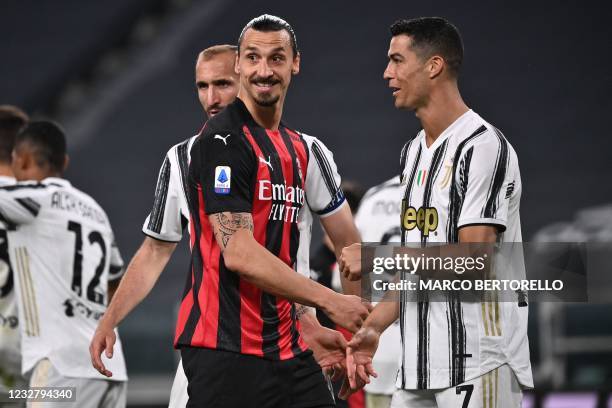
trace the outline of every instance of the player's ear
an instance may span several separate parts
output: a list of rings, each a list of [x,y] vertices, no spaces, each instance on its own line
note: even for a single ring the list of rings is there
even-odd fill
[[[435,55],[431,57],[427,63],[427,69],[429,74],[429,78],[432,79],[438,76],[442,71],[444,67],[445,63],[444,59],[439,56]]]
[[[24,168],[24,159],[22,155],[16,150],[18,149],[13,149],[11,156],[11,166],[14,173]]]
[[[65,154],[64,161],[62,169],[62,173],[65,172],[68,167],[70,160],[68,154]]]
[[[240,55],[238,51],[236,54],[234,68],[234,72],[238,75],[240,75],[240,70],[239,61]]]
[[[296,75],[299,73],[300,67],[300,62],[301,56],[299,51],[293,59],[292,64],[292,75]]]

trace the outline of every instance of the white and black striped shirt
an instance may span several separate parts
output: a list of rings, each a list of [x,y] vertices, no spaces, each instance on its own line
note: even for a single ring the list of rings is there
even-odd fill
[[[10,263],[14,270],[14,292],[18,301],[22,359],[22,372],[27,373],[41,359],[48,358],[63,376],[81,378],[107,379],[92,367],[88,351],[88,347],[99,320],[105,311],[108,300],[108,282],[120,278],[123,273],[123,264],[108,217],[104,211],[92,197],[73,187],[66,179],[50,177],[38,182],[22,182],[0,188],[0,216],[8,231]],[[119,337],[117,339],[113,360],[103,357],[105,364],[113,373],[112,380],[122,381],[128,380]]]
[[[521,191],[521,179],[516,153],[501,132],[470,110],[456,120],[428,148],[423,130],[401,150],[401,181],[405,188],[402,205],[402,243],[458,243],[458,228],[472,224],[497,225],[502,242],[521,242],[519,207]],[[406,389],[424,389],[447,388],[479,376],[505,363],[509,363],[522,385],[533,386],[527,338],[527,308],[511,302],[488,304],[462,302],[450,295],[447,302],[410,302],[404,292],[400,308],[400,318],[402,333],[402,354],[397,386]]]

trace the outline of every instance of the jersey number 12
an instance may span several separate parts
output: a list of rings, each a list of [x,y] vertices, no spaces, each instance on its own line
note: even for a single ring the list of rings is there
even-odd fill
[[[104,304],[104,295],[94,290],[100,284],[100,277],[103,273],[106,262],[106,245],[102,236],[98,231],[91,231],[88,236],[88,240],[91,245],[98,244],[101,250],[102,254],[100,261],[95,270],[93,277],[87,286],[86,291],[86,298],[91,301],[98,304]],[[68,230],[76,234],[73,268],[73,272],[71,288],[78,296],[82,296],[82,292],[83,246],[82,225],[76,222],[68,221]]]

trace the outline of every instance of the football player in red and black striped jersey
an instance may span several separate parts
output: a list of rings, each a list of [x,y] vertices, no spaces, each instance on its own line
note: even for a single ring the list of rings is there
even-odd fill
[[[297,222],[309,188],[307,175],[313,159],[305,137],[281,123],[283,104],[291,76],[298,73],[300,60],[292,27],[280,18],[264,15],[248,23],[239,38],[239,54],[235,68],[240,72],[240,90],[237,100],[208,122],[201,136],[192,149],[189,176],[192,249],[192,285],[181,306],[175,341],[181,349],[185,371],[189,380],[189,406],[320,407],[334,404],[323,374],[301,337],[295,303],[321,308],[332,320],[352,331],[360,326],[371,308],[356,296],[338,294],[293,271],[299,238]],[[331,196],[321,212],[328,215],[341,211],[349,211],[342,194]]]

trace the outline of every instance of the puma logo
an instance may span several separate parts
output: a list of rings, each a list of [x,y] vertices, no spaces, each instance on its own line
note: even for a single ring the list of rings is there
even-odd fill
[[[226,146],[227,146],[227,137],[228,139],[231,135],[232,134],[228,134],[224,137],[218,134],[217,133],[214,137],[214,139],[219,139],[223,141]]]
[[[271,163],[271,160],[269,155],[267,162],[263,157],[259,156],[258,156],[260,164],[261,163],[263,163],[269,166],[270,170],[273,170]]]

